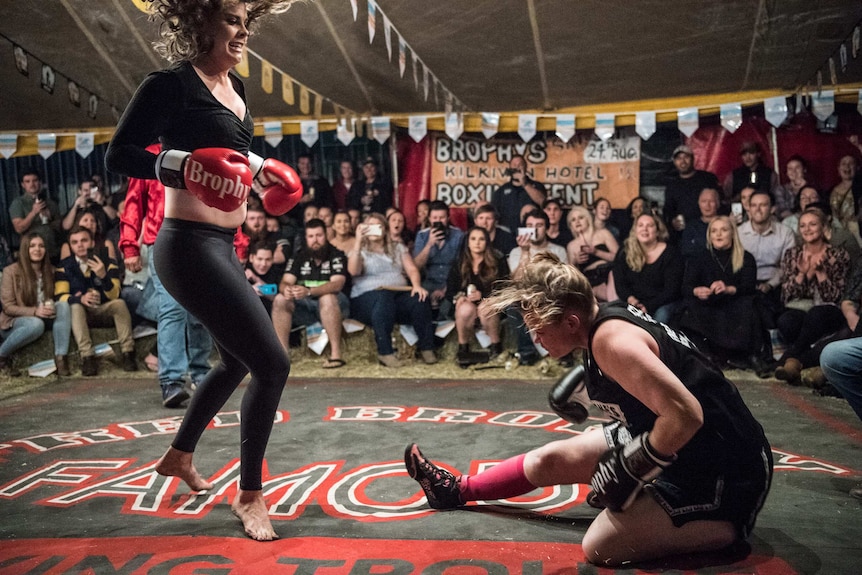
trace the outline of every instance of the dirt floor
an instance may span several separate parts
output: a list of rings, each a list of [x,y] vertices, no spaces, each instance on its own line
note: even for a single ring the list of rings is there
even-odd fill
[[[504,367],[478,372],[447,364],[413,366],[394,372],[355,360],[343,368],[317,376],[318,358],[295,360],[294,371],[283,396],[267,455],[265,493],[280,541],[262,544],[247,539],[229,509],[238,476],[240,388],[206,430],[196,453],[196,467],[217,486],[211,493],[193,494],[176,480],[157,476],[152,466],[169,444],[184,411],[162,409],[154,376],[143,371],[131,377],[105,364],[101,377],[40,380],[41,385],[20,386],[0,402],[0,574],[279,573],[298,575],[474,575],[610,574],[585,562],[580,542],[597,511],[585,504],[586,486],[578,485],[544,489],[510,501],[480,502],[461,511],[432,512],[402,466],[404,445],[417,440],[426,454],[454,471],[469,472],[517,453],[602,423],[597,416],[579,427],[562,422],[546,407],[547,390],[561,370],[554,366],[544,375],[537,366],[506,371]],[[843,400],[812,395],[809,389],[790,388],[774,380],[758,380],[742,372],[728,372],[767,431],[777,464],[772,490],[748,544],[725,554],[690,557],[615,571],[622,573],[795,574],[856,574],[862,564],[862,501],[850,498],[847,491],[861,480],[862,425]]]

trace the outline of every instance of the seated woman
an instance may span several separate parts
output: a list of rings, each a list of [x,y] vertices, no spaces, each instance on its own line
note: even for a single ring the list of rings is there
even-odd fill
[[[345,210],[339,210],[334,214],[332,227],[334,232],[333,237],[329,240],[332,245],[346,254],[353,250],[356,240],[353,228],[351,224],[350,214]]]
[[[106,262],[110,259],[113,259],[119,263],[115,246],[111,240],[106,238],[98,219],[92,211],[84,210],[79,215],[72,229],[78,226],[89,229],[94,239],[94,247],[96,254],[102,261]],[[65,259],[71,255],[71,250],[68,242],[65,242],[61,248],[60,258]]]
[[[468,232],[460,250],[460,255],[451,268],[447,283],[447,295],[452,297],[455,307],[455,320],[458,339],[458,362],[468,362],[470,355],[470,343],[474,335],[474,327],[478,318],[491,342],[491,356],[499,355],[503,350],[500,335],[500,315],[480,316],[478,312],[479,303],[485,298],[490,296],[495,283],[499,280],[508,278],[509,270],[506,258],[492,247],[488,232],[484,228],[472,227]]]
[[[379,362],[386,367],[399,367],[404,364],[396,357],[392,344],[392,331],[396,323],[412,325],[418,337],[418,347],[423,361],[428,364],[436,363],[437,359],[434,351],[434,327],[427,290],[421,287],[420,273],[411,255],[403,244],[390,241],[385,216],[371,212],[356,229],[357,239],[354,247],[348,254],[348,270],[352,277],[351,302],[351,314],[354,319],[371,326],[374,332]]]
[[[858,169],[857,159],[851,155],[846,155],[839,160],[838,171],[841,181],[833,187],[828,198],[832,215],[834,222],[848,230],[857,238],[861,235],[856,217],[856,212],[852,190],[852,184]]]
[[[21,373],[12,366],[11,356],[15,351],[35,341],[43,334],[47,324],[52,329],[54,345],[55,362],[58,376],[70,376],[68,360],[71,324],[70,308],[68,302],[54,302],[54,269],[49,260],[44,239],[37,232],[24,235],[20,248],[19,261],[8,266],[3,271],[0,298],[2,309],[0,313],[0,335],[2,339],[0,346],[0,374],[7,376],[17,376]]]
[[[547,240],[551,242],[565,248],[573,238],[573,235],[567,224],[567,219],[563,210],[562,205],[558,199],[554,198],[548,198],[542,204],[543,211],[548,215],[549,223],[546,233]]]
[[[415,235],[410,229],[406,227],[406,218],[402,212],[395,208],[390,208],[387,212],[386,218],[388,224],[390,237],[393,242],[398,242],[404,244],[412,254],[413,244],[414,246]]]
[[[821,338],[835,333],[847,325],[839,305],[849,272],[849,257],[846,250],[829,245],[826,235],[828,228],[828,217],[821,209],[809,208],[799,218],[799,229],[803,244],[786,250],[781,262],[782,278],[782,300],[786,308],[777,319],[777,327],[786,346],[785,352],[775,373],[776,378],[792,384],[800,384],[801,368],[816,365],[816,361],[810,365],[803,364],[804,354]]]
[[[680,319],[680,325],[690,337],[699,336],[699,345],[720,364],[729,360],[734,367],[740,366],[752,369],[764,377],[772,374],[767,361],[766,333],[754,308],[756,289],[756,261],[752,254],[744,250],[732,219],[727,216],[717,216],[708,224],[706,249],[688,260],[683,279],[683,292],[685,307]]]
[[[619,243],[621,237],[619,229],[614,225],[609,222],[613,214],[611,204],[609,200],[605,198],[599,198],[594,201],[592,207],[594,226],[596,230],[607,229]]]
[[[595,229],[592,214],[585,208],[576,206],[571,208],[568,217],[568,223],[574,238],[567,244],[567,253],[568,263],[577,267],[586,277],[592,287],[595,295],[599,301],[608,301],[609,297],[608,290],[609,275],[612,269],[614,260],[619,250],[619,244],[608,228]]]
[[[670,325],[680,304],[680,290],[684,269],[682,257],[676,249],[667,243],[668,232],[661,218],[650,213],[640,215],[635,221],[634,226],[614,262],[613,275],[615,286],[619,299],[638,309],[651,315],[658,321]]]

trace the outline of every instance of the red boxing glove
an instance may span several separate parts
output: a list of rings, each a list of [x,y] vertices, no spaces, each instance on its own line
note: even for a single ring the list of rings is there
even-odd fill
[[[163,152],[159,155],[156,164],[157,178],[166,186],[182,189],[186,189],[208,206],[230,213],[244,204],[251,189],[252,174],[247,157],[237,151],[224,148],[201,148],[191,153],[174,150]]]
[[[303,186],[298,174],[289,166],[275,159],[264,159],[250,152],[249,157],[252,170],[255,174],[254,180],[262,189],[259,194],[264,208],[268,213],[277,216],[285,214],[298,204],[303,194]]]

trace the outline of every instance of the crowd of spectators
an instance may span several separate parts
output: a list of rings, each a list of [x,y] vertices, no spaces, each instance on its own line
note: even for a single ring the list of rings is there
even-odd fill
[[[740,148],[740,165],[722,182],[711,172],[696,169],[693,149],[683,144],[674,150],[663,204],[638,196],[616,212],[606,198],[597,198],[590,206],[568,206],[548,194],[521,155],[509,161],[508,180],[470,210],[466,231],[452,224],[447,204],[423,199],[409,216],[394,206],[393,187],[371,158],[358,169],[349,160],[339,163],[339,180],[331,183],[316,172],[314,157],[305,154],[296,160],[305,195],[295,209],[280,218],[267,214],[252,194],[245,223],[235,236],[236,250],[251,285],[269,312],[285,350],[299,345],[299,329],[319,322],[328,336],[329,350],[322,367],[339,368],[349,363],[343,347],[341,323],[351,317],[373,330],[379,363],[392,368],[404,364],[392,344],[395,325],[411,326],[416,335],[417,361],[437,362],[435,322],[454,321],[458,343],[457,361],[463,365],[504,354],[507,328],[521,364],[534,364],[542,355],[515,309],[500,316],[485,316],[479,306],[500,280],[518,276],[536,253],[549,252],[584,272],[600,301],[622,300],[683,332],[716,362],[799,384],[805,369],[819,365],[819,352],[826,344],[857,333],[860,281],[856,282],[862,249],[853,185],[859,163],[853,155],[842,158],[837,168],[840,183],[826,191],[810,180],[806,159],[795,155],[786,162],[783,178],[764,165],[758,144],[747,143]],[[58,266],[56,274],[44,273],[37,289],[30,274],[12,284],[21,273],[5,273],[0,368],[11,369],[10,353],[35,338],[49,325],[57,330],[70,323],[84,360],[92,350],[83,327],[113,318],[125,353],[130,349],[129,314],[137,322],[136,310],[142,306],[140,288],[131,299],[120,296],[125,257],[134,263],[130,272],[141,270],[138,253],[118,238],[119,213],[94,181],[86,180],[65,216],[46,196],[39,175],[28,171],[21,179],[22,194],[9,208],[17,234],[42,247],[46,259]],[[70,320],[56,307],[53,316],[37,313],[41,327],[16,319],[21,309],[37,309],[44,299],[71,306]],[[69,371],[62,336],[55,335],[57,363],[63,375]],[[38,252],[32,252],[15,265],[39,269]],[[473,352],[478,330],[487,350]],[[64,240],[66,235],[84,238],[76,247]],[[96,286],[70,284],[69,279],[95,281]],[[783,356],[774,352],[776,341],[784,346]],[[94,372],[92,362],[84,361],[85,373]],[[100,298],[88,295],[94,286]],[[132,370],[132,356],[124,364]]]

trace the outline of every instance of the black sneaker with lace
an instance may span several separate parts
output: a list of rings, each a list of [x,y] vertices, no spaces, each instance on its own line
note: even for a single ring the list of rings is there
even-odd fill
[[[434,509],[453,509],[464,505],[460,496],[460,490],[459,479],[451,473],[437,466],[425,458],[416,444],[409,444],[405,450],[404,460],[408,474],[420,484],[426,496],[429,506]]]

